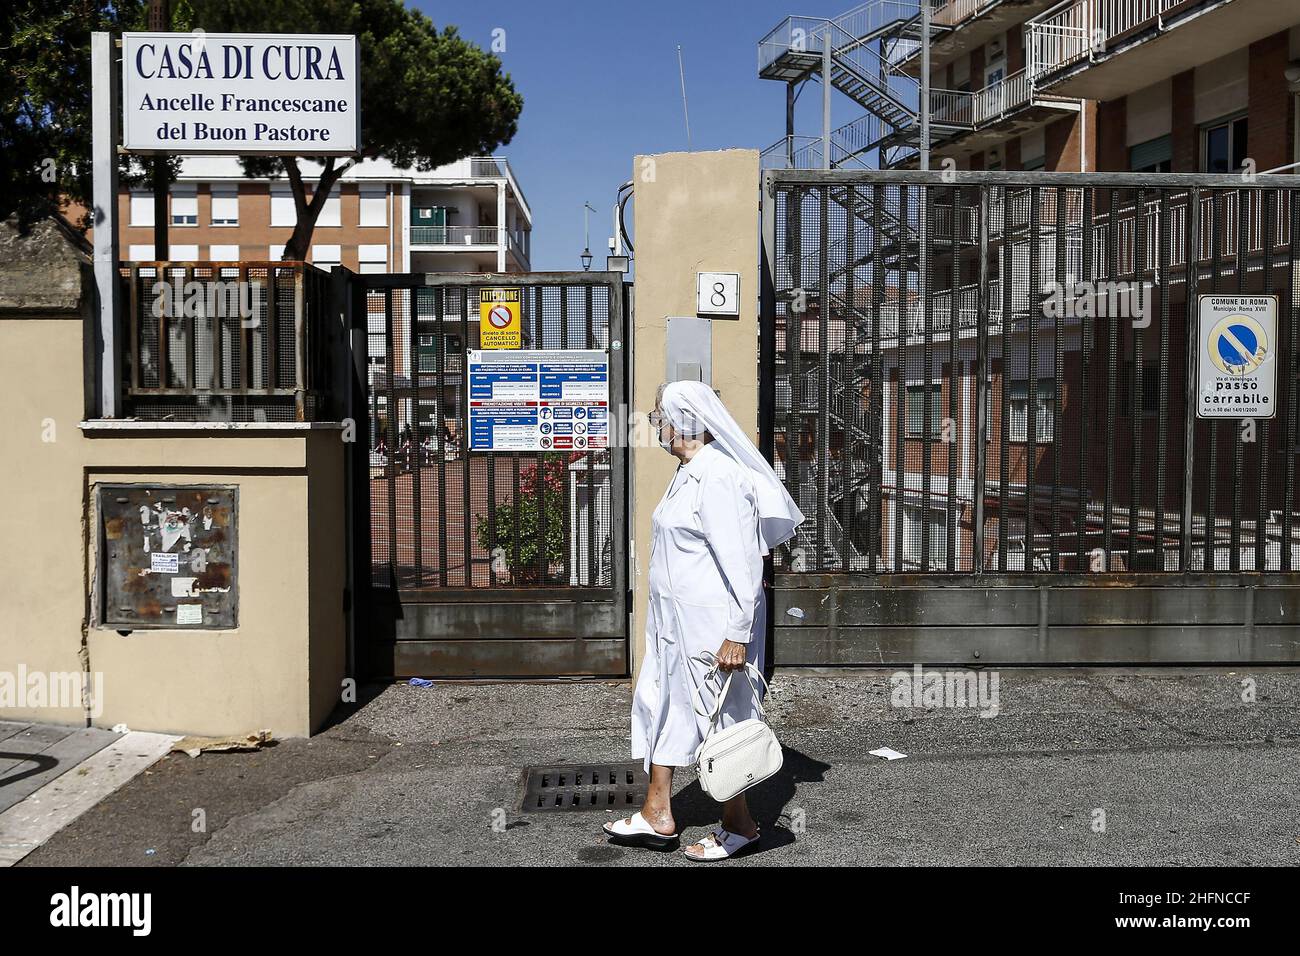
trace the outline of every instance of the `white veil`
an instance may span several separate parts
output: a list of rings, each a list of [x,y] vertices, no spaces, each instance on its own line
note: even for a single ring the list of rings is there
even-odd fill
[[[710,387],[699,381],[676,381],[665,386],[660,399],[660,409],[679,434],[692,437],[706,431],[711,435],[715,446],[749,470],[756,492],[759,517],[759,532],[765,554],[792,537],[797,527],[805,518],[768,463]]]

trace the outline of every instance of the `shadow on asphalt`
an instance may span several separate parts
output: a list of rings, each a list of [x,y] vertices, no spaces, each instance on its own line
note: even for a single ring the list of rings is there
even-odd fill
[[[795,799],[798,783],[820,783],[831,766],[785,745],[783,766],[776,775],[753,788],[748,795],[751,812],[763,832],[762,851],[792,844],[796,840],[786,808]],[[703,792],[696,780],[673,796],[673,814],[680,832],[690,827],[707,827],[718,823],[721,805]]]

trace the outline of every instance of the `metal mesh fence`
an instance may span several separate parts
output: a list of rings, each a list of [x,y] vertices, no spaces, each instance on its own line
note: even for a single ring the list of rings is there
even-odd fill
[[[373,288],[367,292],[372,583],[379,588],[423,589],[610,587],[613,581],[612,459],[610,449],[541,453],[469,452],[465,352],[478,348],[481,287],[471,284]],[[552,284],[541,282],[519,286],[524,349],[600,349],[609,348],[613,287],[599,284]]]
[[[330,295],[328,274],[303,263],[255,263],[160,262],[131,264],[122,269],[123,299],[128,305],[128,346],[125,357],[128,415],[151,420],[202,421],[302,421],[316,418],[329,377],[324,331]]]
[[[1300,557],[1295,531],[1295,346],[1300,297],[1295,281],[1299,206],[1293,189],[1256,184],[1194,186],[1110,177],[1105,185],[915,180],[779,174],[767,210],[771,223],[774,300],[764,331],[775,339],[773,430],[775,466],[808,519],[776,559],[782,571],[871,573],[1289,571]],[[1249,421],[1200,419],[1189,405],[1188,376],[1196,373],[1198,297],[1214,293],[1277,297],[1275,413]]]

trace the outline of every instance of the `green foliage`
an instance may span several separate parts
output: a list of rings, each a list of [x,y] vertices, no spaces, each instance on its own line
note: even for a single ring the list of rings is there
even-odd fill
[[[0,131],[0,220],[16,213],[21,228],[59,211],[66,200],[89,206],[92,191],[91,144],[91,32],[143,29],[145,10],[143,0],[59,0],[4,0],[0,5]],[[123,157],[120,164],[124,184],[133,185],[143,181],[144,165]]]
[[[427,170],[473,154],[490,153],[513,137],[523,102],[497,57],[462,39],[453,26],[439,31],[423,13],[406,9],[401,0],[172,0],[172,30],[180,31],[356,34],[360,45],[362,158],[385,157],[397,165]],[[118,33],[146,28],[146,0],[1,0],[0,15],[0,219],[17,211],[24,225],[57,211],[65,198],[88,205],[91,197],[91,32],[104,30]],[[299,222],[285,254],[304,253],[327,191],[356,160],[322,159],[320,203],[308,203],[303,193],[301,173],[295,158],[243,157],[244,172],[257,177],[287,175],[294,186]],[[130,186],[144,182],[144,165],[123,158],[123,183]],[[171,157],[168,168],[173,179],[180,161]]]
[[[453,26],[440,31],[422,12],[406,9],[401,0],[190,0],[194,27],[213,32],[287,32],[355,35],[359,38],[361,85],[361,159],[383,156],[398,166],[428,170],[470,155],[490,153],[514,137],[523,101],[497,57],[462,39]],[[295,258],[305,250],[328,188],[356,161],[321,158],[319,203],[305,199],[297,159],[270,157],[241,157],[244,172],[253,176],[287,175],[294,189],[299,225],[285,250],[285,258]]]
[[[564,534],[565,485],[564,479],[569,457],[559,454],[543,455],[540,465],[520,474],[520,497],[497,507],[495,514],[496,534],[494,540],[488,515],[476,514],[476,537],[481,548],[490,553],[501,547],[512,567],[514,584],[547,583],[541,580],[539,560],[543,543],[541,516],[545,513],[545,560],[548,566],[564,561],[566,544]],[[514,565],[516,521],[518,528],[519,566]]]

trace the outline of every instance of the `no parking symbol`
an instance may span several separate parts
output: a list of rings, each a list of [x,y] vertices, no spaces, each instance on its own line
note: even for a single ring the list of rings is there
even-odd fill
[[[1277,297],[1270,295],[1210,295],[1199,296],[1199,308],[1197,416],[1208,419],[1272,419],[1276,412]]]

